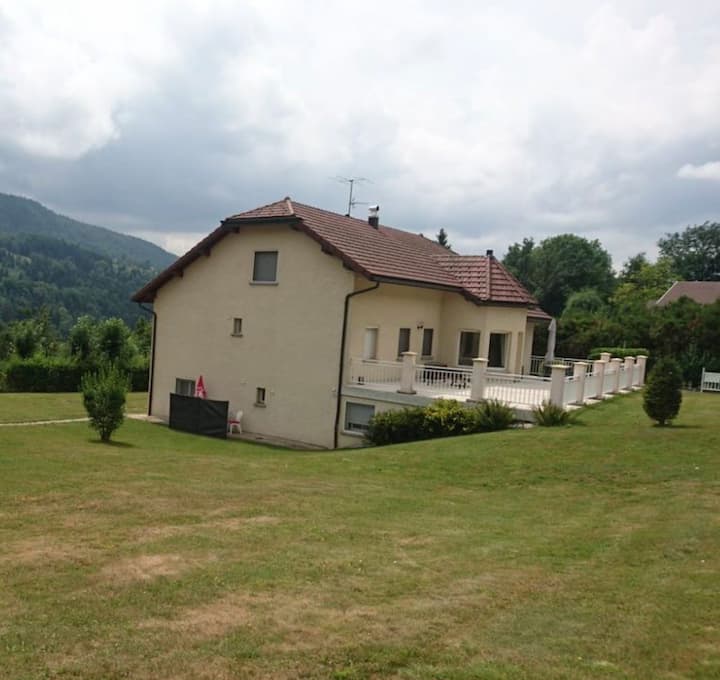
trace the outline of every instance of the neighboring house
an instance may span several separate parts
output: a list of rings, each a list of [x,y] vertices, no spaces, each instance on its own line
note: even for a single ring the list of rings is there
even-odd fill
[[[677,281],[654,303],[658,306],[665,306],[678,300],[683,297],[687,297],[700,304],[711,304],[720,299],[720,281]]]
[[[370,391],[363,392],[362,377],[350,384],[354,364],[392,369],[406,351],[417,353],[417,362],[434,366],[468,366],[476,356],[488,357],[490,370],[512,373],[528,372],[535,324],[550,321],[535,300],[489,251],[485,256],[461,256],[420,235],[380,225],[376,214],[366,221],[307,206],[287,199],[224,219],[219,227],[133,296],[135,302],[152,303],[155,315],[149,413],[167,420],[170,392],[192,394],[196,377],[203,374],[208,397],[229,401],[231,414],[242,409],[244,430],[326,447],[355,445],[375,409],[396,408],[421,398],[387,392],[382,398]]]

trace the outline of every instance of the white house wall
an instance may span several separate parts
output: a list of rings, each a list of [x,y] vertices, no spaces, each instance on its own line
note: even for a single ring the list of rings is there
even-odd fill
[[[230,401],[230,412],[243,411],[243,428],[250,432],[272,435],[328,447],[333,445],[333,430],[344,297],[353,290],[353,274],[342,267],[338,259],[321,252],[320,246],[308,236],[283,225],[243,226],[237,234],[229,234],[213,248],[209,257],[201,256],[186,269],[182,278],[176,277],[159,289],[154,305],[157,316],[152,414],[167,419],[170,393],[175,391],[176,378],[194,379],[203,374],[208,398]],[[255,251],[278,251],[277,284],[251,284]],[[256,406],[256,387],[266,388],[266,407]],[[242,318],[242,337],[233,337],[233,318]]]

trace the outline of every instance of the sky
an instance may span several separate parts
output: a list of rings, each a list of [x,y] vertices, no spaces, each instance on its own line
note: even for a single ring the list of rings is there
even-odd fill
[[[608,3],[560,0],[342,2],[265,0],[105,2],[0,0],[0,191],[31,197],[65,215],[149,239],[174,253],[183,253],[227,216],[289,196],[298,201],[341,213],[347,210],[348,186],[336,178],[362,177],[354,192],[357,201],[380,205],[381,223],[432,236],[443,226],[455,251],[473,255],[491,248],[500,256],[511,243],[571,232],[600,242],[611,254],[616,268],[641,250],[655,256],[657,242],[663,234],[720,217],[720,4],[715,0],[626,0]],[[359,202],[352,214],[365,218],[368,206]]]

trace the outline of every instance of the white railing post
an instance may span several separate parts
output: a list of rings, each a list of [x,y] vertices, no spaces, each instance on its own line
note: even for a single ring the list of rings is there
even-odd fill
[[[633,383],[633,377],[635,358],[633,357],[625,357],[624,363],[626,379],[624,387],[631,392]]]
[[[602,399],[604,391],[604,381],[606,362],[601,359],[593,361],[594,369],[594,374],[596,377],[597,383],[597,387],[596,394],[593,396],[599,399]]]
[[[600,355],[600,359],[608,363],[610,362],[612,357],[611,353],[607,352],[602,352]]]
[[[613,384],[611,391],[611,393],[616,394],[619,392],[620,386],[620,368],[622,364],[622,359],[618,358],[612,358],[610,361],[614,369]]]
[[[573,366],[573,377],[577,379],[577,389],[575,403],[582,405],[584,402],[585,382],[588,364],[585,362],[576,362]]]
[[[648,357],[645,355],[638,355],[637,360],[640,370],[639,369],[638,383],[637,381],[638,386],[643,386],[645,382],[646,364]]]
[[[416,392],[414,388],[415,372],[415,365],[417,353],[413,352],[402,352],[402,362],[400,388],[397,393],[406,394],[415,394]]]
[[[486,372],[488,361],[486,358],[474,358],[472,372],[470,401],[481,401],[484,397],[486,377]]]
[[[564,394],[565,378],[566,368],[564,364],[553,364],[551,367],[551,377],[550,400],[551,403],[557,406],[564,407],[563,400]]]

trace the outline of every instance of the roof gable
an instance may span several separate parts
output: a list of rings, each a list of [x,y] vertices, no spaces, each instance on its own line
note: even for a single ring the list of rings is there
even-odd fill
[[[664,306],[678,300],[682,297],[687,297],[700,304],[711,304],[720,298],[720,281],[676,281],[663,295],[655,304],[659,306]]]
[[[234,215],[224,220],[219,227],[133,296],[133,301],[150,302],[160,287],[228,234],[250,224],[285,222],[302,231],[321,244],[324,250],[339,257],[346,266],[370,279],[440,288],[459,293],[478,304],[489,303],[537,307],[537,300],[492,256],[461,256],[420,235],[381,225],[375,228],[366,221],[320,209],[286,199]]]

